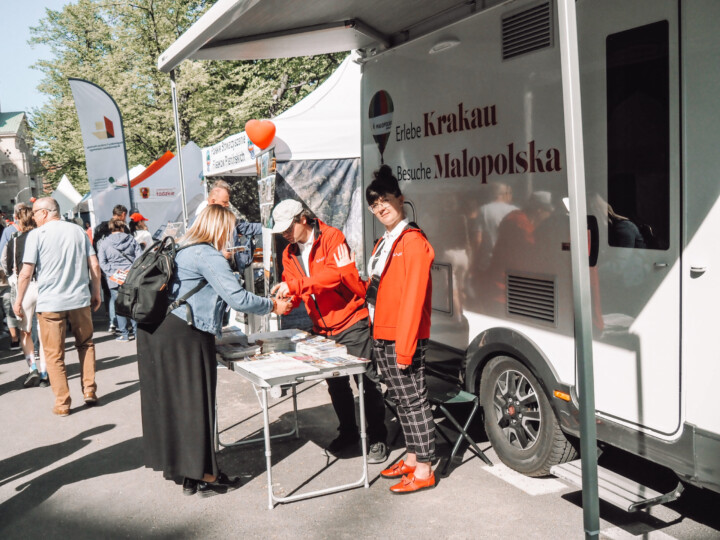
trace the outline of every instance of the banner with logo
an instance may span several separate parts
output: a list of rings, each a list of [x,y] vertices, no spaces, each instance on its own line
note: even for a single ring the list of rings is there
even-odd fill
[[[91,191],[95,216],[98,222],[110,219],[113,207],[119,203],[131,208],[127,163],[121,114],[113,98],[97,85],[85,80],[70,78],[69,82],[73,95],[82,133],[88,179]]]

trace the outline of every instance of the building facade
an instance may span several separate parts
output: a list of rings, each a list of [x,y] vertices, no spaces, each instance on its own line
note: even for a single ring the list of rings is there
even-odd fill
[[[43,171],[40,162],[33,153],[32,142],[25,112],[0,112],[0,210],[6,214],[10,214],[16,202],[29,202],[31,198],[41,196],[43,192]]]

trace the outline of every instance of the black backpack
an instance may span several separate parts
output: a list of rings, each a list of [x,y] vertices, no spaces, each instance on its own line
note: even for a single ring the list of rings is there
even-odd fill
[[[116,304],[116,313],[122,316],[128,317],[142,324],[158,324],[172,311],[183,304],[187,305],[187,318],[188,324],[192,324],[192,315],[187,300],[207,284],[203,281],[187,293],[173,302],[169,301],[169,292],[170,282],[174,272],[174,263],[176,255],[182,248],[177,248],[173,237],[168,236],[157,242],[137,259],[129,270],[124,283],[119,286]]]

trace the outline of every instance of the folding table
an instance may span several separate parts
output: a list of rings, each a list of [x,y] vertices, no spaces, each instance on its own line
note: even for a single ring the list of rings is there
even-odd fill
[[[297,369],[284,369],[280,365],[275,372],[272,365],[262,366],[263,360],[239,360],[224,363],[233,371],[250,382],[260,390],[264,425],[264,438],[267,475],[268,497],[268,508],[272,510],[275,504],[295,501],[351,489],[362,486],[369,489],[368,474],[363,377],[358,377],[360,420],[360,431],[362,447],[362,476],[355,482],[299,494],[283,497],[276,496],[273,491],[272,482],[271,439],[300,433],[297,421],[297,393],[294,387],[303,382],[353,375],[363,374],[367,368],[367,362],[328,367],[320,367],[310,364],[305,364],[305,371],[298,364]],[[273,387],[292,387],[295,418],[295,429],[291,432],[270,437],[269,404],[268,394]],[[261,439],[254,439],[250,441],[241,441],[223,445],[228,446],[257,441]]]

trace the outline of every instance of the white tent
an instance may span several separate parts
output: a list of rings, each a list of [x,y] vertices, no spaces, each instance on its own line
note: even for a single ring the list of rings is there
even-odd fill
[[[168,152],[142,172],[136,175],[131,182],[134,206],[142,215],[148,219],[147,226],[151,233],[171,222],[182,221],[182,200],[177,157]],[[182,150],[183,165],[188,213],[192,214],[197,205],[204,199],[203,179],[200,148],[193,142],[189,142]]]
[[[288,110],[272,119],[277,129],[273,144],[277,161],[282,162],[294,160],[317,160],[359,158],[361,149],[360,130],[360,112],[357,105],[360,101],[360,66],[354,62],[356,55],[352,54],[345,59],[334,73],[314,91]],[[256,175],[255,156],[258,152],[243,132],[231,136],[217,144],[203,149],[203,170],[206,177],[219,175],[226,176],[252,176]]]
[[[81,201],[83,197],[72,185],[66,175],[64,175],[55,190],[52,192],[51,197],[57,201],[60,207],[60,211],[62,215],[72,212],[77,204]]]
[[[277,165],[277,173],[275,187],[276,201],[288,198],[300,200],[323,221],[343,231],[351,248],[355,251],[359,262],[363,261],[362,224],[362,201],[360,171],[361,141],[361,116],[359,108],[361,68],[355,61],[358,56],[354,53],[348,56],[328,79],[301,101],[272,120],[277,129],[273,143]],[[214,146],[202,148],[203,168],[206,177],[219,176],[256,176],[255,157],[259,151],[243,132],[227,138]]]

